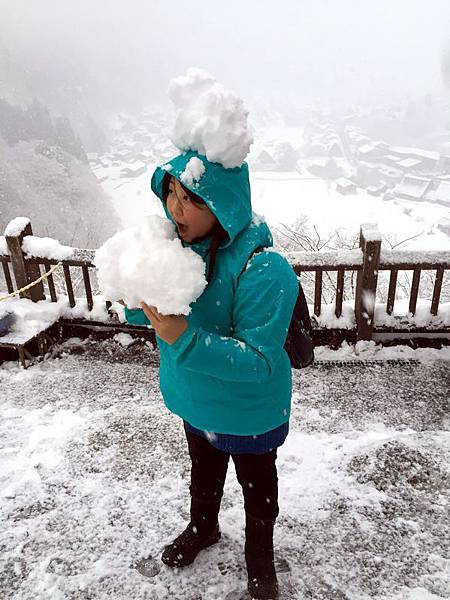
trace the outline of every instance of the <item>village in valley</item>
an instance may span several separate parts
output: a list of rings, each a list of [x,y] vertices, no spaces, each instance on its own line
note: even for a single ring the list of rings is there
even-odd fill
[[[251,148],[248,161],[251,173],[270,179],[320,180],[326,183],[326,188],[344,197],[357,195],[395,203],[407,201],[402,210],[407,214],[415,203],[425,203],[431,211],[441,207],[442,214],[435,226],[445,236],[450,235],[450,219],[442,209],[450,206],[450,131],[436,131],[420,144],[389,143],[370,134],[371,127],[365,127],[366,123],[372,123],[381,117],[383,123],[406,120],[407,109],[387,107],[356,110],[352,113],[340,115],[332,114],[326,110],[296,109],[285,119],[276,118],[268,109],[256,114],[255,141]],[[109,152],[102,154],[88,153],[89,164],[97,179],[112,197],[119,189],[122,194],[133,187],[133,180],[142,182],[135,194],[147,194],[150,173],[155,166],[168,160],[176,152],[167,136],[168,117],[163,108],[150,107],[137,116],[120,113],[114,125],[115,135]]]

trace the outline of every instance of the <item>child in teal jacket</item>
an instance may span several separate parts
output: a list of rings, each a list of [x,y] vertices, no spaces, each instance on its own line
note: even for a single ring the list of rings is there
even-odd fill
[[[175,225],[183,245],[188,246],[204,259],[208,284],[201,296],[191,306],[191,313],[186,317],[179,315],[162,316],[155,308],[142,303],[143,309],[126,310],[126,318],[132,325],[152,324],[160,353],[160,388],[166,407],[183,419],[191,462],[191,520],[184,532],[165,548],[162,559],[169,566],[183,566],[191,563],[200,550],[220,540],[218,516],[229,457],[234,461],[238,479],[243,488],[246,518],[245,556],[248,574],[248,589],[252,598],[278,598],[278,587],[273,561],[273,525],[278,514],[276,456],[276,448],[283,443],[288,431],[292,385],[291,364],[284,345],[298,292],[298,282],[292,269],[284,257],[268,249],[249,258],[257,247],[270,248],[273,244],[271,233],[265,222],[252,212],[247,164],[229,170],[192,150],[176,157],[155,171],[151,184],[153,192],[160,198],[167,216]],[[203,162],[202,174],[198,180],[193,179],[188,163],[192,158]]]

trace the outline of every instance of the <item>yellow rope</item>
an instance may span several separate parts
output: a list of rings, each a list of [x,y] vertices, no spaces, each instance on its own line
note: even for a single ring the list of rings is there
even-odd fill
[[[1,297],[0,298],[0,302],[9,298],[17,295],[24,291],[25,291],[29,289],[44,279],[48,278],[48,276],[52,274],[55,270],[63,264],[64,263],[60,262],[59,263],[55,265],[47,272],[39,278],[36,280],[30,283],[26,286],[5,296]]]

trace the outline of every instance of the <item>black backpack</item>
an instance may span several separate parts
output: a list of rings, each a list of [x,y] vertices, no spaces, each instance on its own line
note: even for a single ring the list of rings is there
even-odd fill
[[[312,325],[306,300],[303,290],[299,281],[299,291],[289,327],[286,341],[284,347],[289,356],[292,368],[298,369],[310,366],[314,360],[314,349]],[[254,254],[264,251],[264,247],[258,247],[250,254],[247,264]]]

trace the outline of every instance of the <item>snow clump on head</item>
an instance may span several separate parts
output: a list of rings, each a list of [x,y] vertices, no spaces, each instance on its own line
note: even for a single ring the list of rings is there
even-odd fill
[[[107,299],[114,300],[123,299],[129,308],[141,308],[140,301],[157,308],[161,314],[188,314],[192,311],[189,305],[199,297],[206,286],[205,273],[205,264],[201,257],[188,247],[183,247],[172,222],[157,215],[153,215],[145,218],[143,224],[120,231],[105,242],[96,252],[94,262],[98,270],[99,287]]]
[[[220,163],[226,168],[240,167],[248,154],[250,146],[254,141],[247,121],[248,113],[242,100],[233,93],[228,90],[207,72],[197,68],[190,68],[185,75],[172,79],[169,86],[169,96],[175,106],[175,120],[171,136],[171,140],[178,149],[182,151],[192,150],[206,156],[209,161]]]
[[[187,164],[185,169],[180,177],[181,182],[190,187],[198,187],[198,183],[197,183],[205,172],[205,166],[202,160],[196,157],[192,157]]]

